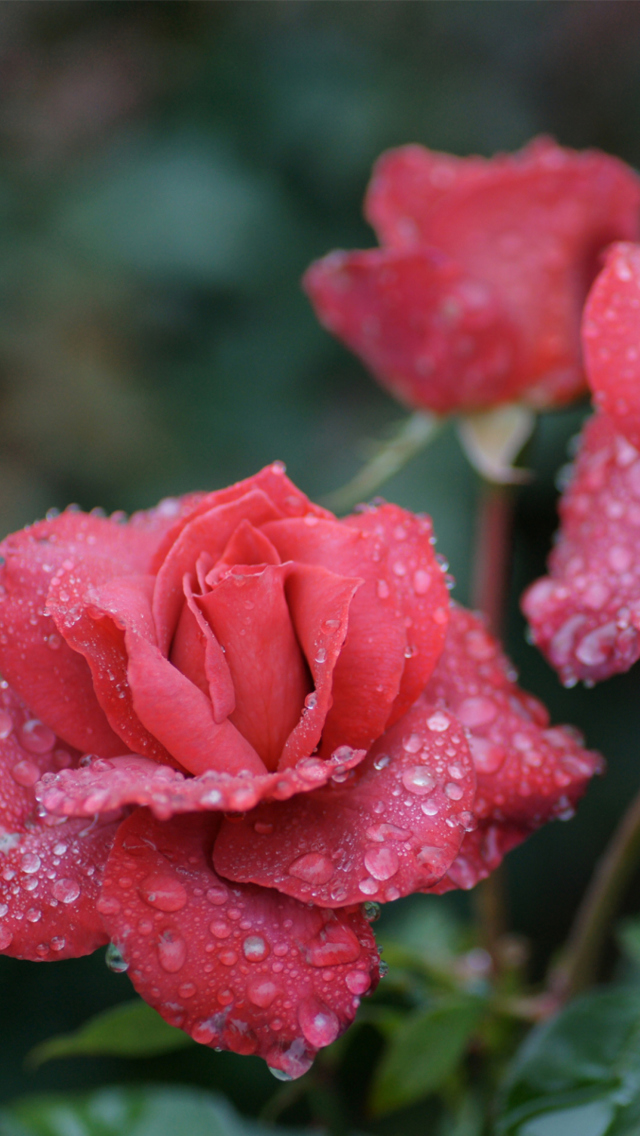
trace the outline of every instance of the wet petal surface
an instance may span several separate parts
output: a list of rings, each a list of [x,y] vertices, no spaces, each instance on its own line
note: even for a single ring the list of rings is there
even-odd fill
[[[429,886],[443,875],[458,852],[474,800],[475,775],[463,729],[454,717],[421,701],[374,745],[362,766],[349,775],[339,774],[329,786],[285,804],[263,805],[239,821],[223,821],[214,852],[215,869],[229,878],[263,884],[297,898],[333,907],[365,900],[388,901]]]
[[[640,452],[620,433],[607,415],[599,413],[587,422],[569,484],[560,503],[560,536],[549,558],[549,575],[537,581],[526,591],[521,604],[530,624],[533,640],[566,684],[572,686],[580,679],[592,683],[629,669],[640,656]]]
[[[606,265],[594,284],[585,307],[582,330],[587,376],[597,406],[611,417],[619,433],[623,434],[636,448],[640,447],[640,245],[616,243],[607,252]]]
[[[231,884],[217,876],[210,865],[216,820],[206,817],[184,817],[159,824],[147,811],[138,810],[121,827],[108,864],[99,907],[110,936],[129,965],[129,974],[136,989],[169,1023],[187,1031],[199,1043],[263,1057],[270,1066],[294,1078],[307,1071],[317,1050],[331,1043],[353,1020],[361,993],[375,986],[378,976],[378,954],[370,928],[357,909],[337,913],[303,905],[267,889]]]
[[[286,800],[298,793],[306,793],[324,784],[334,775],[340,776],[363,760],[366,752],[340,747],[331,759],[305,758],[292,767],[278,772],[256,776],[249,771],[235,776],[210,772],[198,777],[186,777],[181,772],[134,755],[122,756],[105,761],[100,759],[80,769],[67,769],[44,777],[36,789],[38,799],[46,810],[56,816],[88,817],[130,804],[148,806],[159,819],[165,819],[177,813],[212,811],[242,812],[252,809],[263,799]]]

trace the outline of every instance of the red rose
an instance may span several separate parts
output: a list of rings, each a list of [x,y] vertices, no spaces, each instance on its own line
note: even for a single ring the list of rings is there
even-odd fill
[[[560,505],[561,526],[558,540],[549,559],[549,575],[533,584],[523,596],[523,609],[530,622],[534,639],[568,686],[582,679],[592,683],[629,669],[640,656],[640,581],[637,568],[640,556],[640,298],[640,246],[620,243],[610,248],[606,265],[594,284],[584,310],[583,337],[588,380],[601,411],[586,422],[576,460]]]
[[[584,384],[579,341],[580,312],[601,251],[610,241],[640,236],[640,181],[621,161],[593,150],[579,153],[558,146],[548,138],[538,138],[517,154],[461,159],[413,145],[385,153],[376,164],[364,210],[383,248],[353,253],[335,252],[310,266],[303,283],[321,322],[361,357],[379,381],[406,405],[442,413],[485,408],[516,399],[537,407],[561,404],[581,393]]]
[[[536,825],[570,808],[598,764],[566,730],[548,730],[544,709],[515,688],[496,645],[475,617],[450,607],[428,520],[387,504],[340,520],[309,502],[275,465],[229,489],[170,502],[126,522],[70,510],[4,540],[0,606],[0,667],[14,690],[5,685],[0,720],[0,821],[0,950],[18,957],[50,959],[83,954],[110,940],[121,950],[135,987],[164,1017],[203,1043],[262,1056],[275,1069],[296,1077],[352,1021],[361,995],[378,979],[378,956],[361,901],[388,901],[412,891],[471,886]]]

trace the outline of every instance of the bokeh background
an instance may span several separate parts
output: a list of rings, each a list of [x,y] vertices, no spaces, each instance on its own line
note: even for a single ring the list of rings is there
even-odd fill
[[[404,411],[373,384],[361,365],[319,328],[298,285],[308,261],[335,247],[367,247],[375,242],[360,213],[371,163],[383,149],[413,140],[459,154],[515,149],[536,133],[549,132],[570,147],[598,146],[640,167],[640,5],[635,2],[506,0],[213,0],[13,2],[0,5],[0,524],[3,534],[69,502],[131,511],[175,492],[224,485],[280,457],[294,480],[313,497],[329,493],[356,472],[372,440],[387,436]],[[547,701],[556,720],[574,722],[609,759],[610,773],[593,788],[575,820],[545,829],[509,858],[512,928],[531,939],[534,975],[558,945],[599,850],[640,780],[637,670],[593,690],[564,690],[524,638],[516,598],[542,566],[555,524],[555,476],[587,407],[544,418],[527,458],[537,477],[519,496],[508,643],[525,685]],[[261,1062],[194,1048],[177,1055],[138,1062],[74,1059],[30,1071],[23,1059],[33,1044],[132,994],[127,978],[107,972],[101,953],[90,959],[48,966],[0,959],[0,1100],[22,1093],[136,1079],[186,1082],[223,1088],[246,1114],[257,1113],[276,1087]],[[389,499],[432,514],[462,600],[467,600],[478,480],[465,463],[450,431],[384,488]],[[408,1133],[408,1124],[390,1120],[371,1124],[371,1132]],[[640,909],[637,881],[626,902],[629,912]],[[407,909],[387,915],[387,934]]]

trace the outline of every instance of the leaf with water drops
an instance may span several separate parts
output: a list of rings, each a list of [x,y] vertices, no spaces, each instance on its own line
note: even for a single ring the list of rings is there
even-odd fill
[[[28,1056],[28,1063],[34,1067],[56,1058],[83,1055],[89,1056],[106,1055],[125,1057],[145,1057],[180,1049],[193,1043],[190,1037],[182,1031],[168,1025],[160,1015],[141,999],[118,1005],[103,1012],[90,1019],[74,1032],[50,1038],[36,1046]]]

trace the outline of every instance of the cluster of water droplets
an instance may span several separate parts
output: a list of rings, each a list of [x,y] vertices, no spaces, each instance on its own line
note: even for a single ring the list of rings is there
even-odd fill
[[[298,1076],[309,1066],[316,1050],[330,1043],[353,1017],[362,994],[369,990],[377,962],[377,952],[365,924],[354,914],[338,920],[330,911],[309,910],[284,897],[235,886],[217,878],[201,858],[176,842],[173,854],[175,865],[168,866],[166,854],[156,857],[160,866],[149,871],[151,836],[147,834],[144,847],[136,838],[125,840],[122,854],[97,905],[112,932],[114,941],[107,951],[107,965],[117,972],[129,971],[134,983],[171,1024],[187,1030],[197,1042],[246,1054],[257,1052],[287,1076]],[[169,839],[161,834],[165,849]]]
[[[550,575],[534,583],[525,595],[523,605],[531,626],[531,639],[545,653],[566,686],[573,686],[581,679],[588,685],[630,667],[640,654],[640,453],[615,430],[606,416],[597,416],[587,425],[578,457],[561,507],[562,525],[550,561]]]

